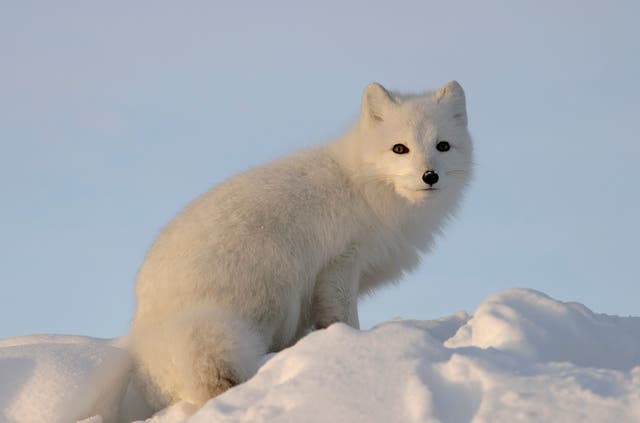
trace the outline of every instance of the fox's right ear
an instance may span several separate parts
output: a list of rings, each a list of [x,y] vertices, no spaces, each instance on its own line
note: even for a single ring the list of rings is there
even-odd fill
[[[363,95],[362,102],[361,120],[371,125],[377,124],[385,120],[385,116],[392,107],[396,104],[384,87],[378,83],[375,82],[368,85],[365,90]]]

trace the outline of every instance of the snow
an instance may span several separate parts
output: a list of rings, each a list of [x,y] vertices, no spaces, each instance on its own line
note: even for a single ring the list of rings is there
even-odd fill
[[[568,361],[580,366],[624,370],[640,365],[640,317],[619,317],[596,314],[579,303],[562,303],[538,292],[520,289],[506,291],[492,296],[479,306],[470,322],[459,330],[457,334],[446,342],[445,346],[452,348],[468,347],[493,348],[510,353],[511,356],[541,362],[561,362]]]
[[[433,321],[398,320],[386,322],[368,331],[358,331],[340,323],[308,335],[291,348],[268,356],[254,378],[209,401],[199,410],[189,403],[178,403],[145,420],[154,423],[243,422],[471,422],[523,421],[640,422],[640,317],[622,317],[597,314],[580,304],[555,300],[542,293],[526,289],[510,289],[491,296],[479,305],[472,317],[463,312]],[[0,422],[65,422],[84,419],[83,423],[114,422],[123,396],[122,421],[144,419],[144,405],[128,385],[131,363],[124,338],[112,341],[59,335],[23,337],[0,341]]]
[[[66,423],[97,414],[101,415],[106,419],[113,419],[117,414],[119,406],[127,387],[128,375],[131,364],[129,354],[123,349],[118,347],[118,341],[108,341],[85,337],[54,335],[38,335],[0,340],[0,422],[49,423]],[[89,423],[95,423],[100,420],[93,420]]]

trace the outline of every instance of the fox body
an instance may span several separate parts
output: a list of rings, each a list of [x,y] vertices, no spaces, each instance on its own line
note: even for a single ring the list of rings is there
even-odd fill
[[[457,82],[451,82],[438,90],[415,95],[392,94],[376,83],[370,84],[364,92],[360,119],[345,136],[326,145],[304,150],[248,171],[223,182],[194,201],[166,227],[147,254],[136,280],[137,307],[132,324],[132,347],[137,363],[137,382],[156,409],[181,399],[198,405],[250,377],[256,370],[262,355],[291,345],[312,328],[322,328],[339,321],[358,328],[357,298],[417,267],[420,254],[428,250],[447,217],[454,212],[471,175],[472,148],[463,90]]]

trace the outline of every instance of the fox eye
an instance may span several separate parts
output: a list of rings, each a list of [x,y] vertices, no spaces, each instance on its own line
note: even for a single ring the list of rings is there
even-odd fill
[[[407,147],[403,144],[395,144],[392,149],[393,152],[397,154],[405,154],[409,152],[409,148]]]
[[[441,141],[437,143],[436,148],[437,150],[441,152],[445,152],[450,150],[450,144],[446,141]]]

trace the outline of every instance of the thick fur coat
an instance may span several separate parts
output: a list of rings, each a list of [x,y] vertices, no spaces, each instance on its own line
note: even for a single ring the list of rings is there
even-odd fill
[[[322,328],[339,321],[358,328],[357,297],[387,282],[396,280],[418,265],[420,254],[427,251],[448,217],[454,212],[471,175],[472,150],[463,89],[452,81],[439,90],[415,95],[394,94],[374,82],[365,89],[359,121],[344,137],[326,145],[302,151],[248,171],[223,182],[194,201],[166,227],[151,248],[139,272],[136,285],[137,307],[132,326],[132,344],[137,363],[137,382],[153,406],[157,409],[182,399],[198,405],[249,377],[256,371],[261,355],[290,346],[312,328]]]

